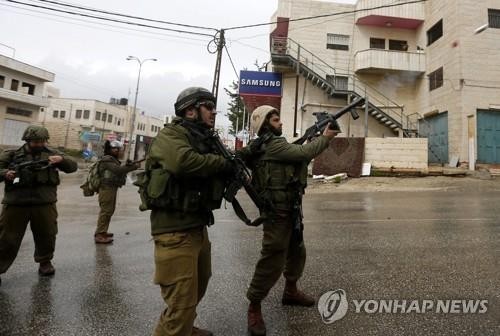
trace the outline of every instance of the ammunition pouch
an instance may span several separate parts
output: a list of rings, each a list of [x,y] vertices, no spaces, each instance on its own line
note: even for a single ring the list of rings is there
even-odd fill
[[[221,206],[225,188],[225,183],[219,179],[213,179],[212,181],[200,180],[195,179],[191,182],[178,179],[166,169],[157,168],[137,174],[138,179],[134,184],[139,187],[139,193],[141,197],[141,204],[139,208],[141,211],[157,209],[165,209],[184,212],[186,213],[217,209]]]

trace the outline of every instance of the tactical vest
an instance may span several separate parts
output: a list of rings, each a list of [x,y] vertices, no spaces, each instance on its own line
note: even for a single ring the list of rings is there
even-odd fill
[[[103,169],[100,171],[101,185],[113,186],[116,187],[121,187],[126,184],[126,174],[124,175],[120,175],[116,174],[111,171],[106,169]],[[120,161],[114,158],[113,157],[113,162],[120,166]]]
[[[220,178],[201,178],[197,177],[181,178],[158,166],[153,162],[146,161],[146,170],[141,179],[143,179],[143,192],[140,191],[142,200],[140,210],[157,209],[164,209],[189,213],[210,211],[221,207],[223,197],[225,188],[225,182]],[[202,154],[214,153],[213,147],[210,144],[210,139],[204,136],[198,132],[194,132],[188,128],[188,140],[190,144],[197,153]]]
[[[16,172],[16,177],[19,179],[17,183],[10,182],[6,183],[6,191],[12,190],[16,188],[21,188],[34,187],[42,185],[52,186],[56,186],[60,184],[60,180],[58,171],[54,166],[50,166],[44,169],[29,169],[31,168],[22,169],[18,172]],[[11,152],[11,162],[15,165],[25,162],[37,160],[48,160],[49,156],[54,155],[50,150],[46,149],[37,157],[25,152],[24,147],[22,147],[15,151]]]
[[[265,154],[251,164],[252,172],[252,183],[259,194],[266,204],[270,205],[273,209],[290,210],[295,202],[300,200],[307,185],[307,164],[302,162],[292,163],[287,163],[277,160]],[[261,148],[265,150],[266,143]]]

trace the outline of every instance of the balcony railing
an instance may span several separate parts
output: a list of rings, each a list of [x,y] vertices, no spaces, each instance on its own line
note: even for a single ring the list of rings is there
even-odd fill
[[[376,49],[368,49],[366,50],[358,51],[355,55],[355,72],[372,69],[379,69],[399,71],[421,72],[421,73],[426,71],[426,67],[425,52],[412,52],[388,50]]]
[[[14,91],[0,88],[0,99],[3,99],[35,106],[40,107],[47,107],[49,104],[48,99],[43,97],[35,96]]]

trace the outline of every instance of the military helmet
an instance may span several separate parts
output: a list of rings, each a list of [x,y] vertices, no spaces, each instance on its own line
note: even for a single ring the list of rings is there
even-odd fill
[[[114,141],[110,141],[110,147],[113,148],[117,148],[121,149],[123,146],[123,145],[120,141],[116,140],[112,140]]]
[[[271,106],[267,105],[263,105],[258,107],[253,111],[251,115],[250,126],[253,132],[253,133],[258,135],[267,117],[270,113],[274,112],[278,113],[277,109]]]
[[[24,141],[29,141],[33,140],[38,141],[46,141],[50,138],[48,130],[45,127],[33,125],[29,125],[26,129],[23,134],[22,139]]]
[[[200,87],[190,87],[185,89],[178,95],[177,100],[174,106],[175,108],[175,114],[182,117],[185,109],[196,104],[201,101],[207,101],[205,100],[211,101],[216,105],[216,99],[212,93],[208,90],[204,88]]]

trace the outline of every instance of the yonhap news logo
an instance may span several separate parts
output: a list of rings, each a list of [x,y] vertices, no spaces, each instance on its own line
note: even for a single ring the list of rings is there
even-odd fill
[[[485,314],[488,310],[488,300],[455,299],[419,300],[384,299],[376,300],[370,299],[356,300],[352,300],[350,306],[347,297],[347,293],[341,289],[324,293],[318,301],[318,310],[322,319],[325,324],[331,324],[345,317],[351,306],[353,313],[358,314],[363,313],[372,315],[375,314]]]
[[[318,309],[324,323],[329,324],[341,319],[347,314],[348,308],[348,303],[346,294],[345,290],[339,289],[334,291],[330,291],[326,293],[321,296],[318,302]]]

